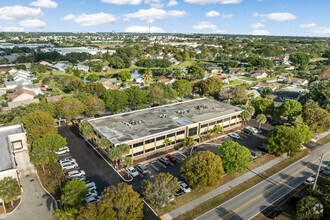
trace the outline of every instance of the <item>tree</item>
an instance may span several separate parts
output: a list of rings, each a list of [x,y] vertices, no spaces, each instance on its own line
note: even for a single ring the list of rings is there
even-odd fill
[[[267,138],[264,142],[265,142],[266,148],[269,153],[272,153],[278,156],[288,152],[289,157],[294,155],[301,150],[301,143],[306,143],[310,141],[312,137],[311,131],[309,129],[307,125],[302,124],[298,124],[293,126],[287,126],[283,125],[281,126],[277,126],[272,130],[268,133]]]
[[[232,100],[234,104],[246,104],[247,100],[248,102],[248,97],[246,87],[243,85],[237,85],[233,91],[232,93],[233,95],[233,100]]]
[[[148,95],[147,91],[141,89],[137,86],[133,86],[125,90],[125,92],[127,96],[128,104],[135,106],[133,107],[138,107],[143,105],[147,103],[148,101]]]
[[[126,93],[124,91],[116,90],[108,90],[103,94],[102,98],[106,105],[106,107],[111,109],[114,113],[121,111],[126,108],[127,104],[128,104],[127,97]]]
[[[110,145],[110,141],[105,137],[103,136],[97,140],[97,142],[98,146],[104,149],[108,148]]]
[[[301,68],[309,63],[309,56],[306,54],[302,52],[298,52],[289,56],[291,57],[289,59],[295,67],[297,67],[301,69]]]
[[[261,122],[262,124],[266,123],[267,119],[267,117],[263,114],[259,114],[258,116],[257,114],[256,121],[259,122],[259,129],[260,131]]]
[[[181,98],[182,98],[187,95],[191,93],[192,91],[192,86],[190,82],[186,80],[176,80],[173,84],[173,88],[177,91],[177,95]]]
[[[84,81],[79,78],[75,78],[73,79],[69,82],[67,88],[71,91],[75,91],[73,92],[77,93],[83,89],[84,87],[84,83],[85,85]]]
[[[44,126],[36,125],[29,133],[28,131],[27,139],[28,137],[28,142],[31,143],[37,139],[41,137],[45,134],[57,134],[58,132],[57,128],[53,125],[49,126]]]
[[[287,116],[289,122],[293,122],[295,118],[296,117],[301,114],[302,108],[301,104],[297,101],[296,100],[286,99],[279,108],[279,111],[282,116]]]
[[[220,133],[224,133],[224,129],[218,124],[219,125],[215,125],[210,131],[209,129],[209,134],[210,138],[212,138],[220,134]]]
[[[188,67],[187,71],[188,71],[187,77],[185,78],[188,78],[190,80],[200,79],[204,77],[205,73],[204,75],[204,70],[198,65],[197,64],[193,64],[193,65]]]
[[[53,117],[48,113],[43,112],[38,110],[35,111],[30,113],[24,118],[23,123],[26,130],[28,132],[32,131],[35,127],[39,126],[43,126],[47,127],[50,126],[54,126],[55,123]]]
[[[56,115],[56,110],[54,105],[46,103],[47,102],[42,102],[38,103],[32,103],[26,106],[26,111],[30,113],[37,111],[37,110],[40,111],[50,114],[53,117],[57,116]]]
[[[193,149],[192,147],[196,144],[195,140],[191,137],[189,136],[190,137],[186,137],[184,140],[183,144],[186,148],[187,146],[189,151],[190,148],[190,155],[192,155],[192,149]]]
[[[206,96],[211,96],[216,97],[218,94],[223,85],[223,84],[219,79],[211,77],[205,80],[201,83],[201,89],[202,93]]]
[[[288,80],[287,83],[291,82],[291,80],[293,76],[291,72],[290,71],[287,75]]]
[[[265,96],[269,95],[273,93],[273,90],[271,88],[267,87],[266,87],[261,91],[261,95],[264,97],[267,97]]]
[[[199,151],[194,155],[187,158],[183,163],[181,167],[180,172],[181,176],[186,180],[189,185],[193,187],[198,189],[202,189],[208,186],[214,186],[218,184],[224,173],[223,167],[222,166],[222,162],[219,156],[209,151]]]
[[[84,89],[84,91],[98,97],[100,97],[104,94],[106,90],[104,86],[100,83],[88,82],[90,83],[85,84]]]
[[[246,169],[253,159],[251,153],[248,148],[245,147],[240,145],[236,142],[230,141],[226,141],[222,143],[222,144],[218,149],[218,154],[221,158],[223,167],[229,176],[230,175],[234,174],[235,172],[239,172],[241,173]]]
[[[61,200],[65,207],[68,208],[74,208],[79,209],[81,206],[83,201],[86,197],[88,190],[87,186],[86,188],[86,183],[83,181],[76,179],[77,180],[73,180],[66,183],[64,188],[63,188],[61,196]]]
[[[163,143],[166,147],[167,151],[168,150],[168,146],[170,146],[173,142],[171,139],[167,138],[163,141]]]
[[[108,152],[109,157],[114,163],[115,161],[115,168],[119,167],[118,166],[118,160],[119,160],[121,156],[121,152],[120,148],[116,147],[113,147],[109,149]]]
[[[158,103],[160,104],[162,99],[164,98],[164,90],[162,90],[159,86],[155,85],[150,85],[148,88],[148,92],[151,96],[151,99],[153,103]]]
[[[121,69],[125,67],[125,63],[124,63],[123,59],[118,56],[114,56],[107,60],[108,61],[110,66],[113,68],[117,69]]]
[[[64,97],[63,99],[59,100],[56,104],[56,109],[59,116],[65,116],[67,121],[69,121],[74,118],[80,115],[84,110],[84,108],[81,102],[77,99],[70,97]]]
[[[314,219],[318,219],[323,216],[322,215],[322,214],[319,215],[316,213],[317,209],[316,209],[318,205],[316,204],[321,204],[321,202],[316,198],[312,196],[306,196],[300,200],[297,205],[297,217],[300,219],[307,219],[305,220]]]
[[[6,203],[7,203],[11,202],[11,206],[13,206],[13,200],[15,200],[21,193],[20,187],[19,186],[17,180],[10,177],[5,177],[1,180],[0,181],[0,198]]]
[[[145,80],[145,81],[149,82],[152,78],[153,75],[151,70],[150,69],[146,69],[144,72],[143,76]]]
[[[267,98],[264,98],[258,97],[252,101],[253,107],[255,108],[255,112],[258,114],[263,114],[268,115],[272,114],[274,107],[274,102],[271,100]]]
[[[321,107],[327,110],[330,109],[330,80],[322,80],[322,81],[310,87],[310,91],[309,96],[311,98],[315,101],[318,102]]]
[[[89,203],[87,206],[82,206],[79,211],[79,214],[76,219],[79,220],[96,220],[98,216],[98,213],[97,206],[94,204]]]
[[[59,209],[55,210],[52,214],[52,216],[57,216],[58,218],[58,220],[73,220],[77,219],[75,218],[78,213],[79,213],[77,209],[71,208],[67,208],[65,209]]]
[[[247,106],[246,105],[245,110],[251,114],[252,117],[255,113],[255,108],[252,106]]]
[[[251,113],[249,111],[245,110],[245,111],[241,113],[242,120],[244,121],[243,125],[245,125],[245,122],[251,119],[252,117]]]
[[[104,190],[102,194],[102,198],[99,202],[97,206],[99,217],[98,219],[114,219],[123,220],[127,219],[136,220],[143,218],[143,212],[142,210],[143,206],[143,202],[139,194],[132,189],[132,186],[125,183],[120,183],[117,185],[108,187]]]
[[[79,125],[79,130],[84,137],[88,139],[92,138],[94,136],[94,132],[93,127],[88,123],[90,122],[83,120],[85,121],[82,121]]]
[[[179,191],[178,179],[170,174],[168,173],[159,173],[153,181],[148,182],[144,187],[143,195],[144,195],[146,199],[156,206],[160,208],[162,208],[164,205],[167,206],[169,202],[169,198],[173,197],[178,189]]]
[[[123,165],[126,166],[130,166],[134,164],[132,163],[134,163],[132,158],[130,157],[125,157],[123,161]]]
[[[82,103],[84,106],[84,110],[87,115],[92,117],[101,112],[105,110],[105,104],[103,100],[92,96],[88,96],[83,99]]]
[[[309,108],[305,109],[302,115],[303,121],[304,119],[304,123],[308,125],[311,130],[315,133],[320,133],[329,130],[330,126],[330,113],[328,113],[328,111],[321,108]]]
[[[100,77],[96,74],[91,74],[89,75],[88,75],[86,79],[90,81],[91,81],[95,82],[100,80]]]
[[[118,77],[121,81],[126,82],[126,81],[131,79],[131,72],[129,71],[122,71],[118,73]]]

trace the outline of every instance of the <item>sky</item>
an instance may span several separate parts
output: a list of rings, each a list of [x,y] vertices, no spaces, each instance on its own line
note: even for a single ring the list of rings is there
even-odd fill
[[[277,35],[286,36],[313,36],[330,37],[330,0],[0,0],[0,31],[9,32],[136,32],[147,33],[151,32],[158,33],[201,33],[208,34],[212,33],[227,34]]]

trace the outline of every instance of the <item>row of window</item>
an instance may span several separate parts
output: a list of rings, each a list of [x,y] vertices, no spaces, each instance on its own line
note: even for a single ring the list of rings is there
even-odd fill
[[[216,124],[223,124],[221,123],[226,122],[230,120],[230,119],[233,120],[237,119],[236,118],[236,116],[232,116],[231,118],[229,116],[229,118],[225,118],[223,121],[223,119],[219,120],[216,122],[210,122],[209,125],[210,127],[215,125]],[[201,128],[205,128],[208,127],[208,124],[205,124],[201,125]],[[239,114],[238,119],[240,116]]]
[[[183,130],[175,133],[172,133],[167,135],[167,138],[170,138],[175,136],[175,134],[178,135],[184,134],[185,131]],[[148,139],[150,140],[146,140],[145,143],[146,144],[154,143],[155,141],[155,139]],[[157,136],[156,141],[160,141],[165,139],[165,136],[160,136],[162,137],[158,137]],[[141,143],[142,143],[143,146],[143,144],[144,143],[140,142],[139,143],[133,144],[134,149],[136,147],[137,147],[141,146]]]

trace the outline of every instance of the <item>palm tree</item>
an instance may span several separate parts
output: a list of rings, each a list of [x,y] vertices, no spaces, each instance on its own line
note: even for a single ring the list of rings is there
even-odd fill
[[[123,161],[123,164],[126,166],[131,166],[133,163],[133,159],[130,157],[125,157]]]
[[[287,75],[288,80],[288,84],[290,82],[293,76],[291,72],[290,71]]]
[[[166,138],[163,143],[166,147],[167,152],[168,150],[168,148],[167,147],[172,144],[173,141],[168,138]]]
[[[257,114],[256,121],[259,122],[259,131],[260,129],[261,123],[264,124],[267,120],[267,119],[266,115],[262,114],[259,114],[258,116]]]
[[[246,110],[243,112],[242,112],[241,116],[243,120],[243,126],[245,126],[245,121],[246,121],[250,120],[252,116],[250,112]]]
[[[150,81],[152,77],[152,71],[150,69],[146,69],[143,75],[143,76],[145,80],[146,81]]]
[[[190,151],[190,155],[192,155],[192,149],[194,148],[192,148],[196,143],[195,141],[192,137],[188,136],[190,137],[186,137],[183,143],[184,146],[188,147],[188,149],[191,148]]]
[[[104,149],[108,148],[110,145],[110,144],[109,140],[105,137],[102,137],[98,139],[97,142],[98,146]]]
[[[219,133],[224,133],[224,132],[223,128],[219,125],[215,125],[209,132],[209,136],[212,140],[212,138],[219,135]]]
[[[131,148],[130,147],[130,146],[126,144],[122,144],[118,147],[120,150],[120,155],[121,153],[120,158],[123,158],[121,157],[125,156],[129,153]],[[123,160],[119,160],[121,161]],[[126,157],[125,158],[126,160]]]
[[[59,209],[55,210],[52,214],[52,216],[58,216],[58,220],[74,220],[77,214],[79,213],[77,209],[71,208],[69,209]]]
[[[118,163],[117,165],[118,161],[118,160],[121,156],[121,151],[119,147],[113,147],[109,149],[108,154],[111,160],[115,162],[115,166],[117,169]]]

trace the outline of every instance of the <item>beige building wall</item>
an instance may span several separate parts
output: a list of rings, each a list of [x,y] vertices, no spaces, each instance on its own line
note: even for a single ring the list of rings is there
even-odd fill
[[[34,96],[30,94],[24,93],[20,95],[12,100],[14,102],[18,101],[22,101],[34,99]]]

